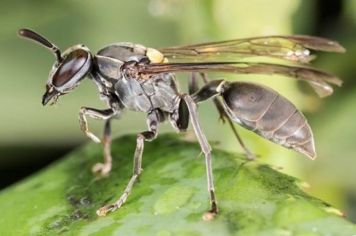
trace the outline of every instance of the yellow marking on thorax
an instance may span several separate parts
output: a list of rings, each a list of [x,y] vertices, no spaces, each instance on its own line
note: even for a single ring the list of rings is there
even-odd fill
[[[151,63],[167,63],[168,61],[161,52],[156,49],[152,48],[147,48],[146,52],[146,56],[147,56]]]

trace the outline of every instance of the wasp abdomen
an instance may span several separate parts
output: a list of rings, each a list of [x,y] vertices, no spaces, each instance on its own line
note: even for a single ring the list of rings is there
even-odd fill
[[[312,158],[315,158],[315,151],[312,131],[303,114],[297,110],[295,106],[285,98],[273,90],[256,84],[243,82],[227,83],[222,95],[229,114],[234,121],[240,124],[244,127],[271,141],[286,147],[291,148]]]

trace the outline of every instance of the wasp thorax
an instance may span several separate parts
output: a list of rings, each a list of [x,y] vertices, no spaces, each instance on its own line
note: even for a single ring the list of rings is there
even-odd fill
[[[92,58],[89,49],[82,45],[77,45],[70,48],[64,52],[61,56],[62,60],[55,63],[51,71],[46,87],[46,91],[43,97],[42,101],[43,105],[47,104],[51,99],[57,100],[59,96],[60,96],[69,92],[79,85],[80,82],[90,71],[92,63]]]

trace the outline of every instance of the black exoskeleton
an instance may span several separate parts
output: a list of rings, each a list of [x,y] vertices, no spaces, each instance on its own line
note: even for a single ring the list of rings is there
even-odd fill
[[[307,65],[312,58],[309,50],[336,52],[344,52],[343,48],[336,42],[321,38],[308,36],[269,36],[165,48],[158,50],[131,43],[116,43],[105,47],[93,55],[85,45],[75,45],[61,53],[58,47],[36,33],[28,29],[20,29],[19,35],[31,39],[50,49],[57,58],[46,85],[46,90],[42,100],[43,105],[57,102],[59,97],[72,91],[87,76],[97,85],[101,99],[107,103],[108,109],[102,110],[86,107],[80,109],[79,118],[81,130],[94,141],[98,143],[102,141],[89,130],[87,117],[105,120],[103,140],[104,150],[104,163],[98,163],[93,166],[93,171],[106,176],[112,168],[111,146],[111,119],[120,118],[123,109],[147,113],[147,130],[138,134],[136,148],[134,155],[134,169],[132,177],[120,198],[112,204],[100,208],[96,213],[101,216],[117,209],[125,202],[142,170],[142,155],[145,141],[151,141],[157,137],[159,123],[168,120],[177,131],[185,131],[191,123],[206,161],[207,181],[211,207],[208,213],[211,217],[218,212],[213,180],[212,167],[211,148],[199,124],[196,104],[212,98],[222,120],[228,121],[237,139],[246,152],[248,158],[253,159],[253,155],[243,143],[232,122],[235,122],[269,140],[285,147],[293,149],[311,158],[315,158],[315,151],[313,135],[310,127],[302,113],[290,102],[272,89],[248,82],[231,82],[224,80],[208,80],[206,73],[210,71],[240,74],[276,74],[308,82],[321,97],[332,94],[333,90],[330,84],[341,85],[341,81],[333,75],[313,68]],[[179,91],[175,77],[175,72],[192,72],[189,82],[189,94]],[[255,56],[278,58],[282,63],[251,62],[247,59]],[[197,78],[199,72],[205,85],[199,89]]]

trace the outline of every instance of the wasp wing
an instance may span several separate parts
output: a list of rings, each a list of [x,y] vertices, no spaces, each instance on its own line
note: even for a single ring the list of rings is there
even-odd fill
[[[328,39],[318,37],[302,35],[294,35],[290,36],[272,36],[256,37],[232,40],[181,46],[170,47],[159,49],[170,62],[207,62],[224,61],[233,59],[233,61],[245,59],[258,56],[277,58],[289,61],[301,63],[307,63],[314,58],[311,54],[309,50],[333,52],[345,52],[344,48],[336,42]]]
[[[233,62],[200,62],[198,63],[168,63],[142,64],[138,65],[138,72],[143,75],[149,76],[161,73],[180,72],[219,72],[239,74],[254,74],[281,75],[299,80],[303,80],[307,82],[312,86],[319,96],[323,97],[333,94],[333,89],[331,84],[341,86],[342,81],[333,75],[323,71],[306,66],[294,65],[283,65],[264,63]]]

